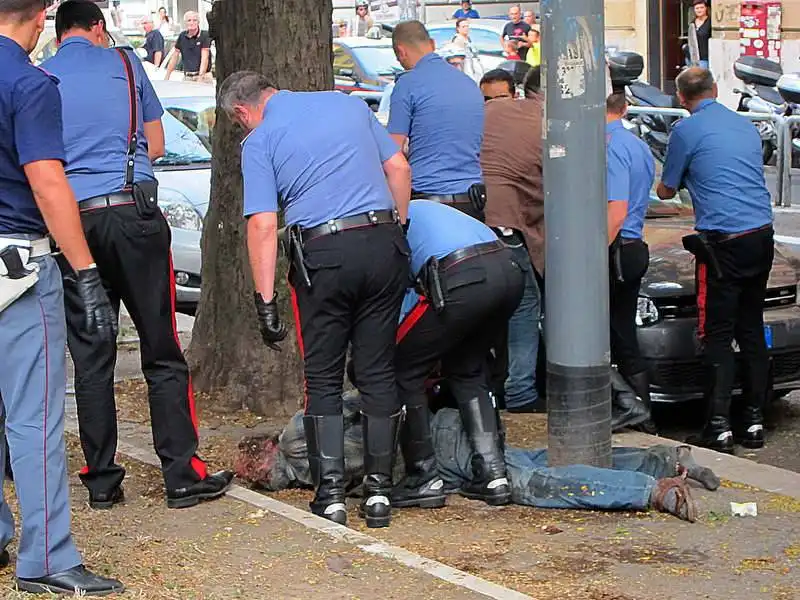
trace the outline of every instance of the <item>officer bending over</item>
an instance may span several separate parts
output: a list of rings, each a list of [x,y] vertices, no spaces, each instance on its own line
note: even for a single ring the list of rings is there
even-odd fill
[[[671,133],[662,178],[656,193],[663,199],[672,198],[683,184],[690,192],[695,212],[697,235],[684,237],[684,247],[695,254],[698,313],[698,334],[703,345],[708,374],[708,415],[702,435],[693,442],[722,452],[732,452],[734,440],[749,448],[761,448],[764,443],[762,411],[769,392],[769,361],[763,318],[763,308],[774,252],[771,201],[763,173],[760,137],[751,122],[717,102],[717,86],[709,70],[696,66],[683,72],[675,79],[680,103],[693,114],[678,123]],[[741,424],[732,432],[729,416],[732,388],[735,375],[734,338],[741,349],[744,411]]]
[[[442,483],[438,475],[434,449],[431,439],[425,381],[441,362],[441,376],[447,379],[457,403],[472,452],[472,480],[459,489],[463,496],[495,505],[507,504],[510,497],[499,427],[499,417],[490,392],[486,358],[499,330],[503,329],[519,304],[524,289],[524,275],[510,248],[501,243],[490,228],[451,207],[424,200],[413,200],[410,205],[407,237],[411,248],[411,269],[425,294],[422,298],[410,289],[404,304],[404,316],[397,333],[398,344],[395,365],[400,401],[406,407],[406,417],[400,441],[407,474],[393,490],[392,503],[398,507],[418,506],[428,508],[442,506],[445,501]],[[362,389],[362,380],[358,378],[357,386]]]
[[[232,472],[207,475],[205,463],[197,456],[198,434],[189,372],[178,339],[174,318],[174,276],[171,263],[169,226],[157,205],[157,186],[150,160],[164,154],[164,136],[160,118],[164,112],[138,58],[131,50],[107,49],[108,39],[102,12],[95,3],[84,0],[69,0],[60,5],[56,14],[56,34],[60,44],[57,54],[44,65],[60,78],[68,179],[77,197],[83,228],[116,313],[124,301],[141,339],[142,370],[148,383],[150,411],[155,449],[162,463],[168,508],[184,508],[222,495],[232,481]],[[62,262],[70,351],[75,367],[75,384],[81,442],[87,464],[79,476],[89,491],[90,507],[108,510],[123,499],[124,468],[116,463],[117,427],[114,394],[115,340],[103,340],[85,335],[81,328],[84,303],[79,295],[73,270]]]
[[[618,91],[608,96],[606,103],[607,125],[606,129],[607,151],[608,232],[610,247],[610,337],[612,361],[616,363],[618,371],[629,383],[643,403],[626,403],[622,406],[615,405],[612,426],[615,431],[626,426],[641,425],[649,433],[655,433],[655,428],[650,418],[650,399],[647,363],[642,357],[637,337],[636,314],[641,281],[649,266],[649,249],[643,238],[644,221],[648,207],[655,169],[652,153],[645,143],[624,127],[621,120],[626,115],[627,105],[624,91]],[[626,396],[617,394],[615,398],[624,400]]]
[[[398,78],[391,96],[391,107],[387,129],[400,147],[408,140],[408,157],[412,172],[413,198],[423,198],[452,205],[468,214],[482,220],[485,197],[481,174],[480,157],[484,112],[482,95],[476,83],[464,73],[450,67],[445,60],[434,51],[435,44],[420,21],[407,21],[399,24],[394,28],[392,40],[394,51],[401,65],[409,71]]]
[[[78,595],[104,595],[125,589],[119,581],[95,575],[85,568],[71,536],[69,489],[64,438],[64,416],[66,373],[64,308],[60,273],[51,254],[49,232],[76,273],[76,290],[83,308],[78,318],[83,336],[108,342],[116,336],[116,320],[82,231],[74,196],[62,169],[65,158],[60,101],[55,79],[30,64],[28,54],[33,50],[44,28],[46,3],[41,0],[0,0],[0,355],[0,392],[5,433],[10,451],[22,523],[17,554],[17,588],[35,593],[74,593]],[[0,568],[9,564],[7,547],[14,535],[14,519],[0,489]],[[0,464],[5,464],[5,442],[0,438]]]
[[[409,282],[409,249],[394,209],[404,223],[410,194],[410,168],[399,149],[362,100],[335,92],[280,92],[259,73],[244,71],[229,75],[220,89],[219,104],[233,120],[251,131],[242,146],[242,170],[244,181],[244,213],[248,220],[248,247],[256,290],[255,299],[264,342],[271,347],[286,337],[286,328],[279,318],[274,280],[277,251],[277,211],[284,211],[291,265],[289,274],[306,382],[305,426],[316,493],[310,509],[317,515],[345,524],[344,438],[341,395],[348,342],[363,395],[365,491],[360,511],[370,528],[390,525],[391,472],[401,414],[393,365],[396,329],[404,292]]]

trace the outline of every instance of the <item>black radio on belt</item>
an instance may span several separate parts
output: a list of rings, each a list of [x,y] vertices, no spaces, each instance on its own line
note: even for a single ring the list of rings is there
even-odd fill
[[[695,233],[683,237],[682,241],[684,248],[696,257],[697,262],[707,265],[711,276],[715,278],[722,278],[722,270],[712,243],[705,233]]]
[[[284,249],[290,261],[290,270],[292,269],[302,278],[302,282],[310,289],[312,285],[305,261],[301,231],[300,226],[295,224],[286,227],[284,233]]]
[[[439,261],[434,255],[423,265],[418,276],[418,280],[423,292],[436,312],[440,313],[444,310],[446,302],[442,285]]]

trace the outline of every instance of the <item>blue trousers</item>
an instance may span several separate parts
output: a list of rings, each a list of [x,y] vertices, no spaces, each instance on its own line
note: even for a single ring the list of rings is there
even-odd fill
[[[539,290],[527,249],[523,245],[511,248],[515,259],[523,270],[525,285],[521,301],[508,323],[508,375],[504,386],[506,408],[517,407],[536,402],[538,398],[536,383],[536,372],[539,338],[540,298]]]
[[[22,521],[16,564],[17,576],[24,578],[35,578],[69,569],[82,563],[81,557],[73,542],[70,530],[70,509],[64,431],[64,416],[66,385],[66,331],[61,274],[52,256],[37,259],[40,268],[38,284],[0,314],[0,394],[3,400],[0,409],[5,421],[4,433],[8,441]],[[0,548],[7,546],[14,534],[14,521],[0,489]],[[5,464],[5,445],[0,443],[0,466]]]

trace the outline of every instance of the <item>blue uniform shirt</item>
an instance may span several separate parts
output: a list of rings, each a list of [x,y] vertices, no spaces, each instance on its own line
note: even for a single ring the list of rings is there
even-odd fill
[[[670,136],[662,178],[664,185],[677,190],[684,181],[691,195],[695,213],[697,230],[737,233],[772,223],[771,198],[765,182],[760,136],[750,120],[739,115],[713,100],[709,99],[699,103],[693,114],[675,125]]]
[[[439,259],[457,250],[483,243],[497,240],[497,236],[488,226],[450,206],[427,200],[414,200],[410,202],[408,217],[410,221],[406,237],[411,250],[411,266],[412,274],[417,275],[428,259],[434,256]]]
[[[0,235],[12,233],[46,234],[46,228],[23,169],[27,164],[43,160],[55,160],[64,161],[65,155],[61,132],[62,126],[60,101],[56,82],[43,71],[32,65],[25,50],[11,39],[0,35],[0,127]]]
[[[264,111],[264,121],[243,141],[241,162],[244,181],[244,215],[278,211],[279,197],[287,225],[298,224],[305,229],[336,219],[376,210],[392,209],[394,202],[381,165],[400,150],[363,100],[337,92],[298,92],[280,91],[269,100]]]
[[[415,192],[430,194],[465,194],[472,184],[480,183],[482,178],[479,157],[483,134],[484,102],[481,91],[471,78],[449,64],[436,53],[423,56],[414,69],[398,78],[391,96],[391,109],[387,128],[390,134],[401,134],[409,137],[409,160],[412,170],[412,187]]]
[[[55,56],[43,63],[43,67],[57,76],[62,100],[64,124],[63,134],[67,157],[67,173],[69,181],[79,201],[98,196],[119,192],[124,188],[130,117],[128,84],[123,61],[116,50],[98,47],[82,37],[71,37],[64,40]],[[164,111],[137,55],[128,51],[133,68],[139,100],[137,115],[138,142],[134,170],[134,182],[155,180],[143,129],[143,122],[159,121]]]
[[[466,11],[460,8],[455,11],[453,15],[453,19],[459,19],[463,18],[472,19],[479,19],[480,17],[479,13],[474,9],[470,9]]]
[[[653,155],[646,143],[625,129],[621,121],[617,120],[608,124],[606,129],[607,147],[607,189],[608,201],[624,201],[628,202],[626,218],[621,229],[622,238],[641,239],[652,186],[654,180],[655,166]]]

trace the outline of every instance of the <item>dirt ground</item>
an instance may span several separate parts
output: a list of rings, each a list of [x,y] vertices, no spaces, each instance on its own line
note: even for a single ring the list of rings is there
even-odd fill
[[[396,511],[391,528],[368,531],[356,514],[356,501],[350,503],[349,526],[437,561],[538,598],[579,598],[593,600],[624,600],[710,598],[787,600],[800,597],[800,502],[727,481],[721,490],[713,493],[697,488],[694,492],[700,506],[700,521],[692,525],[662,514],[540,510],[524,507],[494,508],[453,496],[444,509],[434,511],[412,510]],[[283,424],[246,413],[222,416],[206,409],[201,414],[202,454],[216,465],[231,465],[240,437],[276,430]],[[130,422],[130,439],[145,439],[147,418],[142,383],[131,381],[119,385],[119,410],[122,417]],[[541,415],[506,415],[509,444],[536,448],[546,443],[546,422]],[[731,518],[729,502],[757,501],[759,513],[757,518]],[[292,490],[271,495],[278,499],[306,510],[311,492]],[[173,540],[170,547],[191,558],[194,541]],[[228,576],[237,569],[214,568],[213,577]],[[275,542],[264,554],[282,566],[282,560],[275,559]],[[236,583],[247,587],[250,576],[235,577]],[[205,549],[209,539],[200,530],[200,548]],[[233,558],[231,544],[226,544],[222,555]],[[173,568],[164,577],[179,577]],[[432,596],[411,596],[447,598],[438,592]],[[150,497],[161,493],[150,487]],[[160,555],[157,551],[152,555],[154,563]],[[131,581],[141,581],[135,572]],[[319,591],[309,597],[324,597]],[[157,569],[166,568],[162,559]]]

